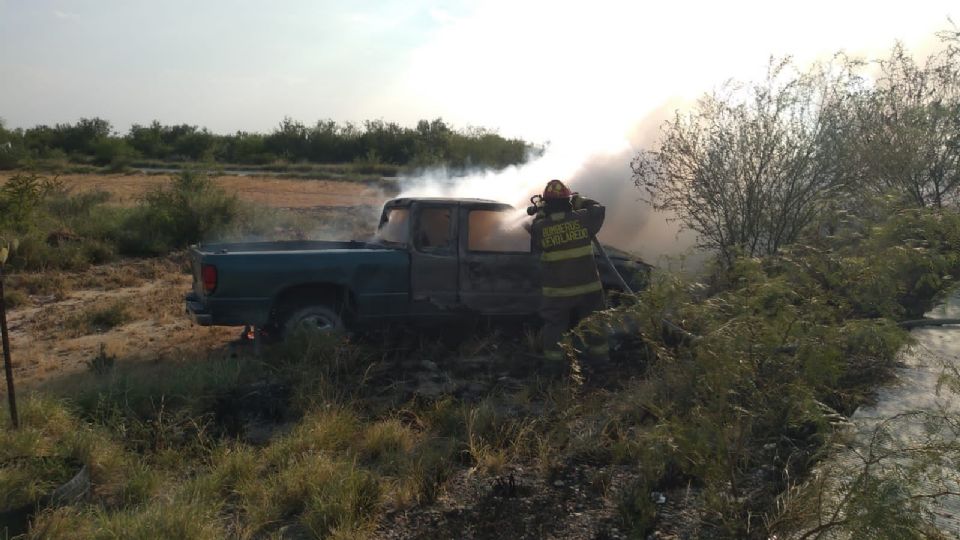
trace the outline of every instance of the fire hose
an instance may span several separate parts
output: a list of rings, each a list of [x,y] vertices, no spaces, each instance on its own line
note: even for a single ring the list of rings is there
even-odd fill
[[[620,285],[627,294],[635,297],[636,294],[621,275],[613,263],[606,251],[594,235],[592,240],[595,247],[607,263],[613,274],[617,279]],[[661,324],[670,331],[679,335],[683,338],[692,342],[700,338],[665,318],[661,318]]]

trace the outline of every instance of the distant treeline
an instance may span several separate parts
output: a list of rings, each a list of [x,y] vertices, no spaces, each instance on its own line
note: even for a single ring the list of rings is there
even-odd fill
[[[354,163],[412,166],[446,165],[453,167],[475,166],[499,168],[524,162],[530,152],[539,152],[543,149],[519,139],[507,139],[486,128],[454,129],[441,119],[421,120],[412,128],[381,120],[365,121],[361,126],[322,119],[311,127],[286,117],[270,134],[239,131],[231,135],[214,134],[205,128],[189,125],[164,125],[157,121],[147,125],[134,124],[124,136],[115,132],[109,121],[95,117],[53,126],[40,125],[32,128],[6,129],[0,119],[0,170],[21,167],[33,160],[66,159],[76,162],[122,168],[137,160],[184,161],[209,161],[234,164],[265,165],[277,162]]]

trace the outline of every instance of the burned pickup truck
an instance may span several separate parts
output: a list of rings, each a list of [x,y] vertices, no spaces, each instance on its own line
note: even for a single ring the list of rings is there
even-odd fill
[[[186,296],[186,310],[200,325],[255,326],[276,337],[302,326],[323,330],[366,329],[398,324],[428,325],[464,318],[512,319],[536,316],[540,293],[538,254],[531,251],[530,236],[521,225],[526,216],[511,206],[490,200],[434,198],[397,198],[385,203],[376,235],[370,242],[290,241],[203,244],[192,247],[193,291]],[[610,260],[632,289],[644,288],[651,267],[621,251],[609,249]],[[603,285],[612,290],[623,288],[605,259],[597,256]]]

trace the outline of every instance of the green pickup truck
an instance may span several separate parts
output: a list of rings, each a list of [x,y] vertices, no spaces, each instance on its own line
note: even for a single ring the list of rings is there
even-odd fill
[[[323,330],[359,330],[385,326],[394,323],[426,325],[466,318],[498,319],[535,317],[540,296],[538,254],[531,251],[530,236],[521,225],[524,216],[511,206],[490,200],[437,198],[397,198],[385,203],[375,237],[368,242],[296,241],[203,244],[192,247],[193,290],[186,297],[186,310],[199,325],[253,326],[263,329],[268,335],[280,336],[302,325]],[[644,288],[651,267],[626,253],[613,249],[607,251],[618,271],[634,289]],[[619,283],[606,261],[598,256],[601,278],[608,289],[620,289]]]

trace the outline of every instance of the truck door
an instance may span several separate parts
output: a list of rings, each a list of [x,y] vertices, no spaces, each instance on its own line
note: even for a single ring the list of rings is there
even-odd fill
[[[531,250],[530,234],[522,227],[523,219],[511,206],[491,205],[461,206],[460,229],[460,299],[463,306],[488,314],[528,314],[537,312],[540,299],[539,259]]]
[[[412,204],[413,220],[411,251],[411,281],[412,307],[417,313],[428,313],[449,310],[459,306],[458,289],[458,269],[457,204],[421,202]]]

